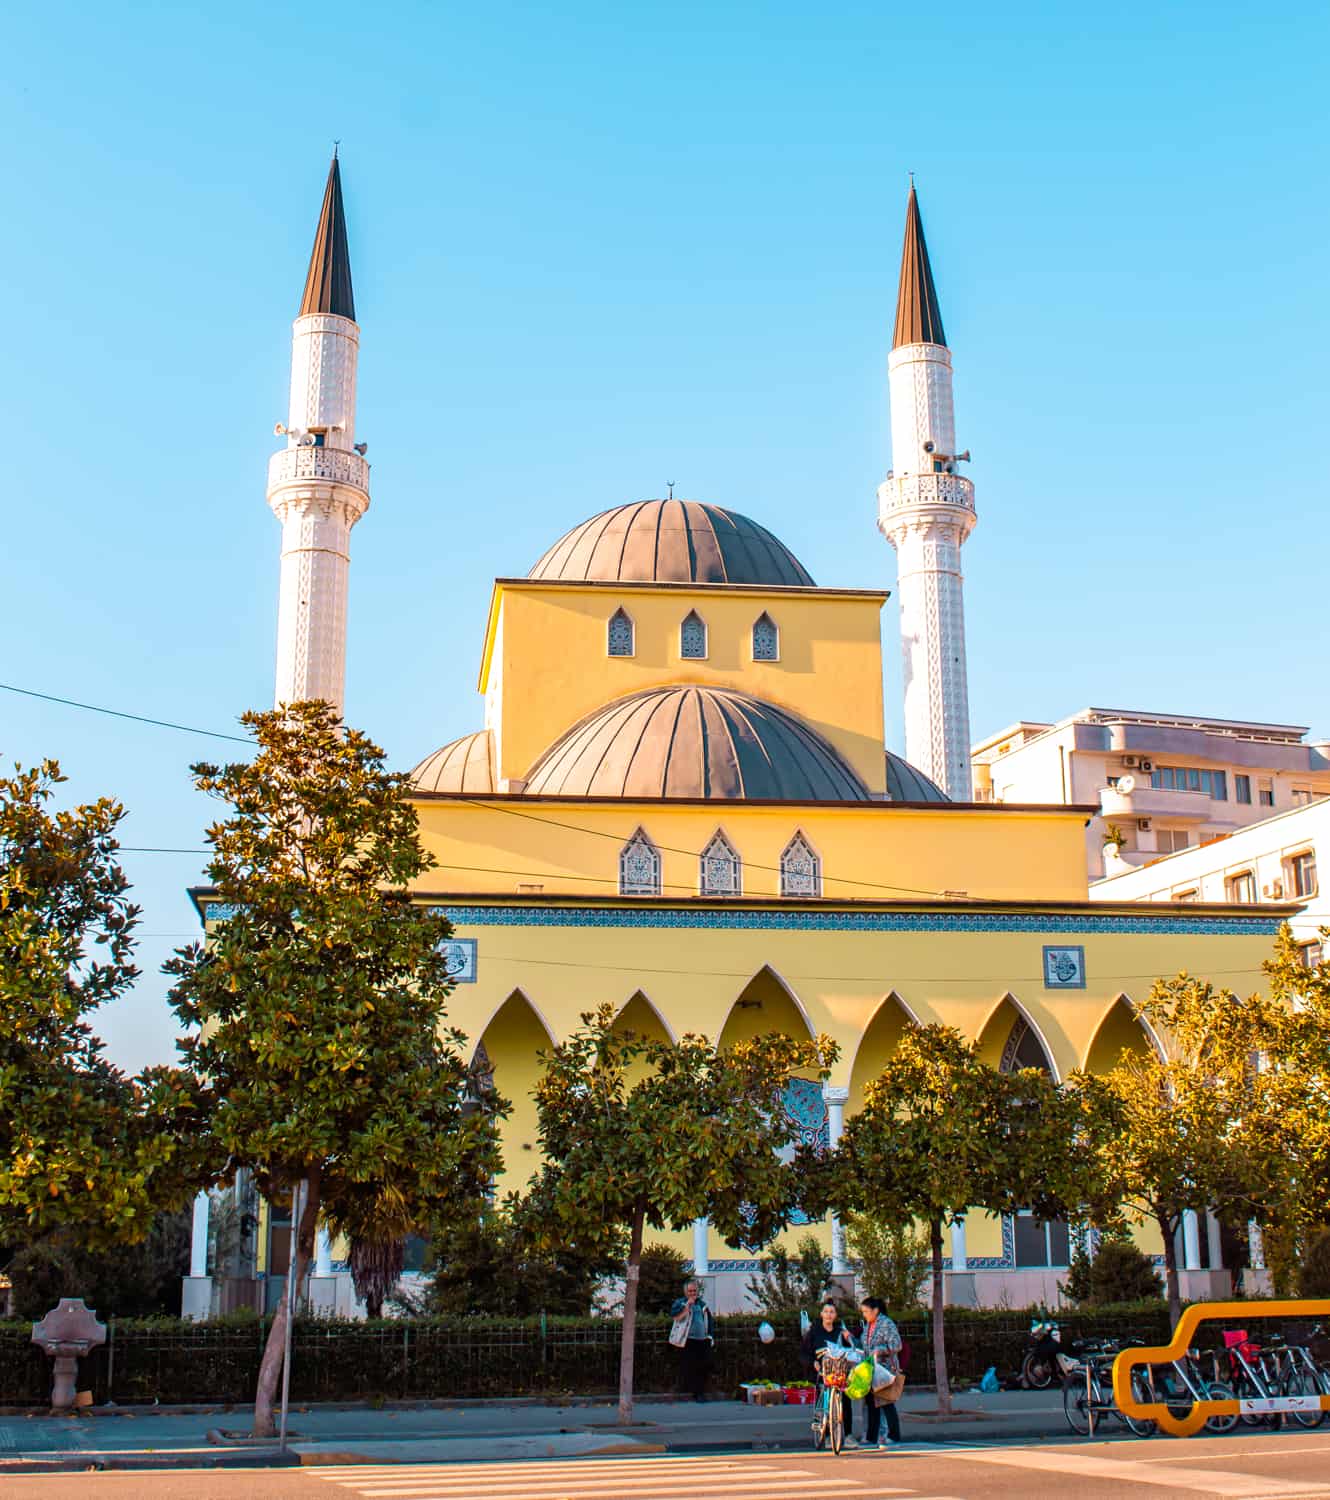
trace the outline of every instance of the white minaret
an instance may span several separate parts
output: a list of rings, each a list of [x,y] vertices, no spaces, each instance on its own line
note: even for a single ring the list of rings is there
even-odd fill
[[[284,428],[288,446],[270,460],[266,500],[282,524],[282,542],[276,674],[277,704],[320,698],[343,708],[350,530],[369,507],[368,464],[354,445],[358,338],[338,160],[334,152],[300,310],[294,324],[289,414]]]
[[[960,549],[976,523],[972,482],[956,473],[956,464],[970,455],[955,452],[951,355],[946,344],[914,187],[911,182],[892,351],[888,359],[893,469],[878,490],[879,528],[897,551],[899,616],[902,639],[906,758],[936,782],[953,800],[971,801],[970,735]]]

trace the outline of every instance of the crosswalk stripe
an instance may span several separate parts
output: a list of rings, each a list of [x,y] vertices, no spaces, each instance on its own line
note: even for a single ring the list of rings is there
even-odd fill
[[[639,1468],[643,1463],[685,1470],[731,1467],[742,1460],[733,1457],[672,1455],[644,1451],[641,1455],[597,1457],[583,1454],[555,1460],[512,1459],[499,1461],[414,1463],[407,1461],[384,1464],[355,1465],[353,1473],[364,1477],[398,1476],[404,1473],[453,1475],[464,1469],[466,1473],[481,1476],[492,1473],[506,1473],[517,1463],[522,1463],[524,1472],[543,1470],[607,1472]],[[303,1465],[306,1474],[346,1479],[348,1473],[348,1465]]]
[[[716,1461],[703,1465],[682,1465],[671,1463],[652,1463],[647,1455],[628,1464],[574,1463],[569,1461],[539,1462],[517,1459],[506,1467],[478,1472],[471,1464],[417,1466],[404,1463],[386,1471],[362,1473],[359,1466],[320,1473],[318,1477],[348,1487],[362,1488],[366,1485],[418,1485],[438,1482],[480,1484],[492,1481],[499,1482],[517,1475],[535,1479],[547,1477],[574,1477],[591,1481],[610,1478],[625,1479],[648,1472],[679,1477],[720,1478],[739,1473],[774,1474],[787,1471],[768,1463],[746,1464]]]
[[[1042,1453],[1030,1450],[989,1450],[981,1452],[939,1453],[938,1457],[1041,1471],[1065,1478],[1085,1477],[1195,1491],[1228,1500],[1291,1500],[1295,1497],[1330,1496],[1330,1487],[1196,1468],[1184,1469],[1171,1466],[1165,1471],[1145,1461],[1120,1461],[1069,1453]]]
[[[413,1500],[464,1500],[473,1496],[514,1495],[522,1498],[544,1495],[622,1495],[627,1481],[623,1476],[594,1481],[568,1475],[478,1484],[475,1480],[440,1481],[416,1485],[364,1488],[357,1492],[369,1500],[389,1500],[393,1497],[409,1497]],[[760,1475],[707,1476],[715,1481],[708,1487],[729,1494],[761,1490],[770,1492],[774,1483],[797,1478],[800,1490],[814,1490],[860,1488],[856,1481],[830,1477],[822,1478],[782,1470]],[[645,1475],[631,1486],[635,1496],[697,1495],[699,1475],[658,1478]]]

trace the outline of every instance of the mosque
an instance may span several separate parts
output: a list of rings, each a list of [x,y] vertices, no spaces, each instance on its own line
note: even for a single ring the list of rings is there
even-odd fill
[[[523,1184],[538,1162],[533,1086],[539,1050],[573,1030],[581,1013],[608,1001],[637,1032],[665,1038],[700,1032],[720,1046],[769,1029],[834,1036],[841,1055],[827,1084],[795,1083],[788,1104],[801,1133],[834,1140],[909,1020],[955,1025],[999,1068],[1104,1069],[1126,1048],[1154,1046],[1134,1008],[1160,974],[1220,971],[1237,991],[1260,987],[1262,962],[1287,907],[1090,903],[1084,828],[1098,808],[972,801],[961,549],[976,522],[974,491],[953,431],[952,366],[914,185],[910,186],[888,374],[893,468],[877,491],[877,527],[897,553],[905,757],[885,747],[881,614],[888,592],[817,584],[792,550],[759,522],[707,500],[638,499],[573,523],[538,559],[513,558],[513,575],[496,579],[480,643],[475,731],[423,757],[412,773],[423,840],[436,863],[417,891],[454,923],[452,1021],[470,1037],[477,1064],[515,1104],[504,1128],[505,1187]],[[287,445],[270,460],[268,500],[282,527],[276,700],[343,699],[350,530],[369,508],[369,467],[355,439],[357,328],[338,160],[333,159],[294,337]],[[952,1301],[1024,1305],[1051,1294],[1071,1251],[1066,1224],[975,1215],[952,1232],[948,1294]],[[702,1222],[677,1239],[721,1309],[737,1306],[753,1262]],[[1218,1224],[1192,1216],[1183,1260],[1199,1277],[1220,1267]],[[848,1269],[843,1233],[835,1221],[819,1226],[839,1273]],[[324,1238],[315,1280],[339,1271]],[[263,1230],[257,1268],[279,1270]]]

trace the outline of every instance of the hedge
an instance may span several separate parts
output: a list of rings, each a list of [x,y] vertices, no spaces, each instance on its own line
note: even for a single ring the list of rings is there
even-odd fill
[[[293,1329],[292,1398],[296,1402],[454,1399],[488,1397],[603,1395],[617,1390],[620,1324],[611,1319],[549,1317],[520,1320],[472,1319],[298,1320]],[[81,1362],[78,1387],[91,1390],[95,1402],[228,1404],[252,1401],[269,1319],[236,1317],[207,1323],[170,1319],[109,1321],[109,1341]],[[1018,1370],[1027,1345],[1031,1312],[947,1309],[948,1367],[953,1381],[976,1381],[989,1365]],[[757,1337],[758,1315],[718,1318],[712,1389],[733,1392],[744,1379],[798,1379],[798,1326],[794,1319],[780,1319],[773,1343],[763,1345]],[[30,1340],[31,1323],[0,1322],[0,1405],[40,1407],[49,1401],[50,1365]],[[1165,1305],[1153,1302],[1129,1307],[1057,1315],[1065,1338],[1137,1338],[1153,1344],[1168,1341]],[[677,1359],[667,1340],[668,1318],[639,1319],[635,1359],[635,1389],[645,1395],[673,1390]],[[933,1378],[929,1315],[923,1310],[897,1319],[911,1347],[910,1382],[927,1385]]]

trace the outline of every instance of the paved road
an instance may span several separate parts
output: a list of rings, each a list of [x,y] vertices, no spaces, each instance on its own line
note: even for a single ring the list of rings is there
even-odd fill
[[[248,1471],[114,1472],[41,1476],[5,1476],[3,1500],[314,1500],[632,1500],[821,1500],[1023,1500],[1072,1496],[1080,1500],[1307,1500],[1330,1496],[1330,1432],[1269,1434],[1172,1442],[1161,1439],[1068,1445],[940,1446],[842,1454],[697,1456],[673,1455],[488,1464],[350,1466]]]

